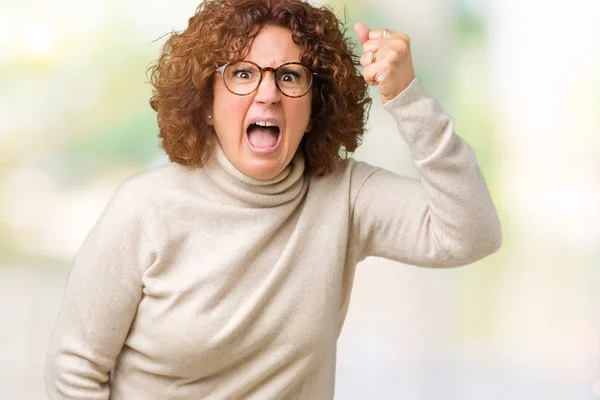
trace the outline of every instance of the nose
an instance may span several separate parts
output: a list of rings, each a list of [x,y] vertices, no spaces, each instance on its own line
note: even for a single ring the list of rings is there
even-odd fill
[[[280,100],[280,94],[275,82],[275,77],[273,71],[265,71],[261,82],[256,92],[255,101],[259,103],[268,104],[277,104]]]

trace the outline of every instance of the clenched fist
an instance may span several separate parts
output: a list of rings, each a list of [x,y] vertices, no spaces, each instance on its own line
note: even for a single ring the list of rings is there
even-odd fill
[[[411,55],[409,37],[405,34],[386,29],[380,29],[372,30],[364,24],[359,22],[354,25],[354,30],[361,45],[364,53],[360,59],[360,63],[363,68],[362,73],[365,80],[368,84],[379,87],[382,102],[385,103],[395,97],[408,87],[415,76]]]

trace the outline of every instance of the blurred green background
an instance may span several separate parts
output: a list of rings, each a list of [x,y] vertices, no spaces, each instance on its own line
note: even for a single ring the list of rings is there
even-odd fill
[[[416,70],[427,91],[439,100],[455,119],[457,132],[474,147],[501,217],[505,244],[500,252],[473,265],[451,270],[428,270],[372,258],[359,265],[349,314],[339,342],[336,399],[600,399],[600,0],[557,2],[502,0],[380,0],[369,2],[332,0],[328,2],[340,16],[346,15],[349,36],[356,21],[409,33]],[[19,2],[0,0],[0,363],[0,399],[45,399],[42,377],[44,357],[71,263],[80,245],[117,186],[131,175],[169,161],[159,147],[156,116],[149,106],[150,88],[144,71],[158,57],[167,32],[184,29],[198,2],[194,1],[115,1],[93,2],[25,0]],[[368,133],[355,157],[409,176],[416,176],[409,154],[389,115],[382,110],[375,88]]]

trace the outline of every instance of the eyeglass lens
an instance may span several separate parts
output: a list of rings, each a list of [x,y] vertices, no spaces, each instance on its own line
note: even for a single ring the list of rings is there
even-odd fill
[[[224,80],[227,87],[233,92],[240,95],[248,94],[254,91],[258,86],[261,80],[262,70],[252,63],[242,61],[230,64],[223,71]],[[284,64],[278,68],[275,77],[277,86],[285,95],[295,97],[304,95],[309,91],[312,81],[312,73],[308,68],[300,64]]]

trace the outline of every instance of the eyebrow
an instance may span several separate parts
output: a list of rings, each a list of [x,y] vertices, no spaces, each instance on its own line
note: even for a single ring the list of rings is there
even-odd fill
[[[300,62],[300,60],[295,61],[291,60],[288,60],[277,62],[277,60],[273,59],[269,62],[265,64],[262,65],[256,61],[250,59],[246,59],[246,60],[251,61],[262,67],[262,68],[269,67],[275,68],[289,62]]]

